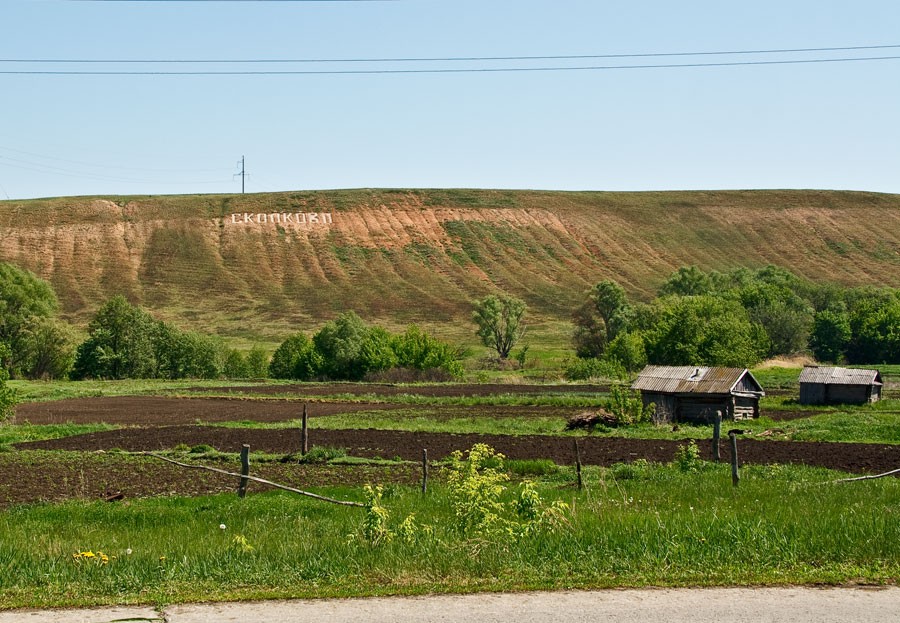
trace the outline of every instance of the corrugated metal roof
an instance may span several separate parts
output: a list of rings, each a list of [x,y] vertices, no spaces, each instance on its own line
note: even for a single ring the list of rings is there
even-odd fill
[[[854,385],[882,385],[879,371],[866,369],[852,369],[836,367],[805,366],[802,371],[799,378],[799,383]]]
[[[729,394],[745,375],[749,375],[753,385],[760,388],[759,394],[763,393],[759,384],[746,368],[701,367],[697,366],[647,366],[640,374],[632,385],[633,389],[657,393],[683,394],[688,393],[723,394]]]

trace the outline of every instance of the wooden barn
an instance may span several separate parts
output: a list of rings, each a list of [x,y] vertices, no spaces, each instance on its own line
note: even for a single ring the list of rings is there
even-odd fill
[[[830,367],[808,366],[802,370],[799,378],[800,386],[800,404],[865,404],[880,400],[883,384],[879,370],[853,369]]]
[[[632,389],[640,390],[644,405],[654,403],[656,407],[654,421],[661,422],[713,423],[718,416],[725,420],[741,420],[759,417],[759,399],[766,394],[747,368],[698,367],[694,366],[647,366],[632,385]]]

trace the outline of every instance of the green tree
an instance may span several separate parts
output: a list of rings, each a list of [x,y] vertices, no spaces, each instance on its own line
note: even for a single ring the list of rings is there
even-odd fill
[[[632,317],[632,307],[628,304],[625,290],[613,280],[605,280],[598,283],[589,291],[587,300],[573,315],[575,330],[573,334],[573,343],[578,357],[599,357],[620,332],[628,328]]]
[[[304,334],[298,332],[282,342],[273,354],[268,369],[268,374],[271,378],[282,379],[311,380],[319,375],[323,368],[323,360],[312,340]]]
[[[151,337],[156,367],[151,376],[162,378],[174,379],[189,378],[218,378],[222,373],[221,348],[217,341],[211,337],[196,332],[184,331],[168,323],[156,322]]]
[[[698,365],[748,367],[758,363],[768,350],[768,341],[764,329],[749,320],[746,310],[737,302],[711,296],[692,296],[688,297],[670,297],[658,300],[656,304],[661,307],[659,318],[654,327],[644,333],[648,362],[660,365]]]
[[[810,340],[810,346],[817,360],[825,362],[838,363],[843,359],[844,352],[852,337],[852,333],[848,316],[845,312],[826,309],[816,314]]]
[[[806,350],[813,323],[814,312],[811,306],[783,282],[791,282],[782,269],[766,273],[773,281],[779,276],[778,283],[769,283],[758,281],[742,288],[736,292],[738,298],[747,311],[750,319],[765,329],[770,341],[768,356],[772,356],[797,353]]]
[[[860,364],[872,363],[887,364],[900,364],[900,301],[893,301],[869,310],[865,316],[857,319],[856,328],[851,339],[851,346],[848,352],[849,363]]]
[[[265,378],[268,376],[269,356],[265,349],[258,345],[254,345],[246,355],[247,372],[250,377],[255,378]]]
[[[101,307],[89,325],[89,338],[78,347],[72,377],[76,379],[91,378],[117,379],[130,378],[151,378],[155,375],[157,367],[154,350],[153,337],[156,323],[148,313],[132,305],[122,296],[115,296]]]
[[[646,350],[643,339],[639,333],[635,332],[621,332],[610,343],[607,349],[604,357],[609,360],[618,362],[629,372],[635,372],[644,368],[647,364],[647,357]]]
[[[0,367],[0,422],[4,421],[12,416],[14,412],[14,408],[17,402],[17,393],[5,383],[9,377],[8,373],[4,368]],[[0,360],[6,359],[9,355],[9,348],[4,344],[0,342]]]
[[[6,344],[10,348],[0,361],[16,375],[21,367],[23,334],[32,318],[49,318],[58,311],[58,301],[50,285],[30,272],[5,262],[0,262],[0,343]]]
[[[526,310],[525,301],[506,295],[490,295],[474,303],[473,321],[477,324],[476,334],[480,337],[483,344],[495,350],[501,360],[507,359],[512,349],[525,333],[525,325],[521,322]]]
[[[674,295],[685,296],[693,296],[709,294],[713,289],[713,283],[710,276],[696,266],[691,266],[680,268],[668,278],[668,279],[661,287],[659,291],[660,296]]]
[[[370,329],[356,313],[349,311],[340,315],[334,320],[327,323],[314,335],[313,339],[316,349],[322,358],[324,374],[333,379],[360,380],[366,372],[361,365],[363,347]]]
[[[224,353],[223,374],[227,379],[237,379],[250,377],[249,368],[246,358],[242,352],[233,348],[226,348]]]
[[[77,338],[74,330],[67,324],[55,318],[34,316],[25,322],[18,342],[19,354],[17,366],[19,375],[33,379],[60,379],[67,378],[74,363]]]

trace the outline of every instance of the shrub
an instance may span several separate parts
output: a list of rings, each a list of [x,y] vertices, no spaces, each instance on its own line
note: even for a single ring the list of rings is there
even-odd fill
[[[614,384],[611,388],[610,397],[606,403],[606,408],[612,414],[618,426],[624,426],[651,421],[656,406],[652,403],[645,406],[639,392],[622,385]]]
[[[694,440],[690,440],[687,444],[679,445],[675,452],[674,463],[682,473],[698,472],[702,464],[699,448]]]
[[[312,446],[305,455],[297,457],[297,462],[303,464],[323,464],[335,459],[347,456],[346,450],[342,448],[327,447],[321,446]]]
[[[558,501],[546,507],[532,482],[522,482],[514,500],[508,504],[503,501],[509,479],[504,470],[504,456],[485,444],[476,444],[465,454],[456,450],[451,456],[447,480],[456,529],[464,535],[491,538],[499,537],[514,538],[530,535],[543,528],[557,525],[564,520],[564,514],[568,508],[566,504]]]
[[[573,381],[578,380],[600,379],[607,380],[622,380],[626,378],[628,374],[623,365],[616,360],[590,358],[586,359],[577,359],[567,362],[565,373],[566,378]]]
[[[439,370],[452,378],[461,378],[464,372],[462,364],[459,360],[459,352],[446,343],[439,340],[427,334],[416,325],[410,325],[403,334],[394,337],[391,342],[391,346],[397,358],[396,366],[423,371],[434,370]]]

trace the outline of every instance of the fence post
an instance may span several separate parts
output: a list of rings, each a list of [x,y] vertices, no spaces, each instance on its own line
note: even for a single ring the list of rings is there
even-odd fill
[[[731,456],[732,478],[733,487],[737,487],[740,479],[738,469],[737,437],[738,433],[742,435],[743,431],[739,429],[733,429],[728,431],[728,435],[731,443]]]
[[[249,474],[249,454],[250,446],[247,444],[243,444],[240,455],[241,465],[241,476],[238,489],[238,494],[239,498],[244,498],[249,481],[247,477]]]
[[[427,493],[428,467],[427,449],[423,449],[422,454],[422,480],[421,489],[423,494]]]
[[[308,403],[305,403],[303,408],[302,419],[301,450],[301,456],[305,456],[309,452],[308,441]]]
[[[583,484],[582,477],[582,467],[579,447],[577,438],[574,442],[576,463],[577,485],[579,490],[582,489]]]
[[[720,411],[717,411],[713,425],[712,453],[714,461],[718,463],[721,459],[719,446],[720,442],[721,426],[722,415]]]

